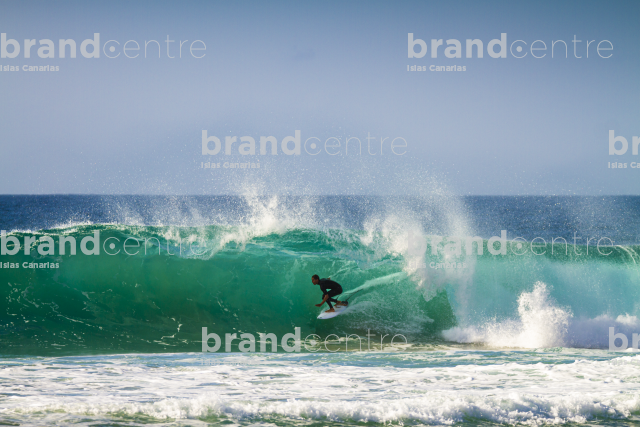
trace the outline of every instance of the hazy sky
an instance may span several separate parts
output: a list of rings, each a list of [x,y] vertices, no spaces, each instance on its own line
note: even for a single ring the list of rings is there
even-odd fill
[[[0,58],[0,67],[20,67],[20,71],[0,71],[0,194],[82,193],[103,194],[226,194],[253,187],[269,193],[372,194],[423,193],[445,191],[461,194],[640,194],[640,169],[631,167],[640,157],[631,153],[632,136],[640,136],[640,1],[567,1],[531,2],[493,1],[209,2],[118,2],[29,2],[4,0],[0,5],[0,32],[21,44],[17,58]],[[283,155],[259,155],[260,136],[292,137],[299,129],[302,144],[318,142],[320,154]],[[234,142],[231,155],[224,154],[225,136],[254,137],[258,154],[241,156]],[[629,140],[629,151],[623,156],[609,156],[609,129]],[[202,156],[202,130],[221,139],[222,151],[214,156]],[[427,43],[429,49],[423,58],[408,58],[408,32]],[[79,50],[83,40],[93,38],[99,32],[100,58],[84,58]],[[506,32],[506,58],[490,58],[486,45]],[[480,39],[484,45],[484,58],[466,58],[465,39]],[[58,40],[74,39],[78,57],[59,58]],[[451,38],[462,42],[462,58],[446,58],[443,52]],[[56,58],[39,58],[37,53],[43,39],[53,40]],[[138,58],[125,58],[121,47],[131,39],[141,47]],[[260,169],[224,169],[224,162],[260,162]],[[334,136],[340,143],[333,156],[324,151],[325,141]],[[344,142],[350,136],[362,140],[362,152],[357,155],[353,139],[346,156]],[[545,43],[548,50],[533,52],[544,58],[533,58],[529,49],[536,39]],[[192,57],[188,47],[197,39],[206,44],[206,51],[193,51],[200,59]],[[23,71],[23,66],[58,66],[60,71]],[[466,66],[466,71],[429,71],[431,66]],[[437,58],[431,58],[431,39],[443,39]],[[562,39],[568,46],[568,59],[558,43],[551,59],[551,42]],[[24,39],[36,39],[30,58],[25,58]],[[601,50],[602,58],[597,54],[597,44],[608,39],[614,50]],[[221,169],[203,169],[201,163],[220,162]],[[614,161],[628,164],[626,169],[607,168]],[[390,151],[394,139],[408,146]],[[425,66],[427,71],[406,71],[411,65]],[[144,58],[144,43],[156,39],[161,49],[151,42]],[[184,40],[182,58],[177,57],[179,42]]]

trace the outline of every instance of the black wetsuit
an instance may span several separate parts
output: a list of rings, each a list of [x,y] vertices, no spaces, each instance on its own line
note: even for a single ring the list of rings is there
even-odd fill
[[[341,285],[336,282],[329,279],[320,279],[318,283],[323,293],[323,299],[324,295],[328,295],[327,303],[332,310],[332,302],[337,303],[339,300],[332,298],[341,294],[343,291]]]

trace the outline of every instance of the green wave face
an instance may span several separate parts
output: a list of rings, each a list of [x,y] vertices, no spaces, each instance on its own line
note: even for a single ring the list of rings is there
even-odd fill
[[[342,229],[294,229],[257,235],[241,227],[141,227],[112,225],[86,225],[33,233],[12,233],[23,243],[27,237],[52,237],[56,245],[55,255],[39,255],[36,244],[31,244],[31,253],[0,256],[0,262],[19,264],[20,268],[1,268],[0,297],[4,302],[0,317],[0,354],[21,355],[201,351],[202,327],[223,336],[227,333],[273,333],[280,337],[300,326],[302,338],[308,335],[350,334],[403,335],[413,344],[437,341],[441,331],[457,325],[479,323],[490,317],[510,317],[516,309],[518,294],[531,289],[537,280],[551,284],[557,303],[570,308],[574,315],[595,316],[607,312],[618,314],[633,312],[639,296],[638,248],[614,247],[610,256],[570,254],[586,248],[569,246],[567,255],[554,253],[495,256],[485,255],[463,255],[456,259],[464,268],[432,268],[430,264],[448,261],[442,254],[421,253],[421,265],[416,266],[406,249],[384,236]],[[322,292],[310,282],[312,273],[341,282],[347,298],[352,293],[349,312],[331,320],[317,321]],[[102,248],[100,255],[84,255],[80,249],[80,241],[98,230]],[[59,255],[59,236],[75,237],[78,249],[76,255]],[[140,248],[130,238],[127,255],[122,246],[127,237],[141,240]],[[45,263],[58,264],[58,268],[47,268]]]
[[[67,255],[39,256],[35,247],[29,256],[22,253],[2,257],[2,262],[25,263],[58,263],[59,268],[33,268],[1,269],[3,284],[1,298],[8,303],[0,316],[3,327],[0,337],[4,354],[24,354],[183,351],[201,351],[202,326],[222,336],[227,333],[274,333],[279,337],[299,327],[304,335],[319,333],[324,335],[338,331],[358,333],[369,327],[385,330],[415,322],[414,313],[423,313],[425,319],[443,317],[439,311],[450,311],[445,297],[441,304],[427,303],[406,275],[390,279],[387,284],[394,291],[371,292],[357,296],[365,306],[383,302],[393,308],[388,312],[372,316],[361,313],[325,324],[316,319],[320,309],[313,306],[322,300],[322,291],[311,283],[310,276],[315,273],[338,280],[347,291],[367,281],[402,271],[401,257],[390,255],[379,258],[358,241],[358,235],[338,231],[325,233],[312,230],[298,230],[252,238],[243,235],[240,228],[207,227],[198,229],[108,226],[86,226],[43,233],[55,239],[57,255],[58,238],[62,235],[75,237],[78,245],[82,238],[100,231],[100,240],[113,255],[103,252],[97,256],[85,255],[78,249],[76,255]],[[449,312],[446,322],[425,322],[401,330],[416,336],[430,335],[452,320]],[[130,236],[149,244],[128,248],[130,255],[124,254],[122,243]],[[31,234],[15,233],[21,242]],[[367,268],[359,267],[369,258],[374,260]],[[108,245],[113,242],[119,243],[112,251]],[[197,238],[199,246],[189,245]],[[180,234],[182,238],[182,257],[180,253]],[[128,246],[136,246],[131,239]],[[360,325],[358,319],[367,321]]]

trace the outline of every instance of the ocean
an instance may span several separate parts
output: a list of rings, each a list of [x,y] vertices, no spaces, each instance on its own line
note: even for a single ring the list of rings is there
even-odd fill
[[[2,232],[0,275],[0,425],[140,426],[145,425],[368,426],[391,425],[640,425],[640,359],[636,350],[640,324],[640,196],[493,197],[436,195],[425,197],[383,196],[265,196],[248,193],[238,196],[0,196],[0,228]],[[341,283],[350,305],[344,314],[329,320],[317,320],[322,293],[309,279],[314,273]]]

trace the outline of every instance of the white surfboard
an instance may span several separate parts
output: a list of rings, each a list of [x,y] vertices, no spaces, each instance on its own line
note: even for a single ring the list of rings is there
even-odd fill
[[[333,312],[328,312],[324,311],[316,318],[324,320],[332,318],[337,316],[345,312],[345,310],[349,308],[348,306],[334,306],[335,311]]]

